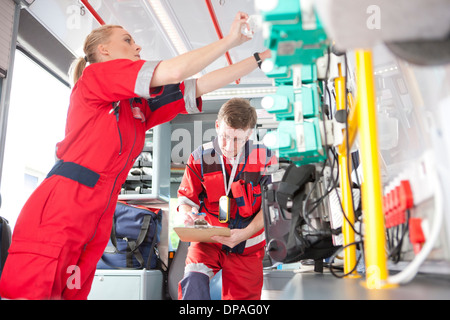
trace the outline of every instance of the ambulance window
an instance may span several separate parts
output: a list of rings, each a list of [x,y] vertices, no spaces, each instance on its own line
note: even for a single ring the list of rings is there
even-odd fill
[[[55,162],[55,144],[64,137],[65,122],[69,101],[70,89],[57,79],[18,50],[16,50],[9,109],[1,186],[2,198],[2,214],[10,223],[13,227],[23,205],[33,191],[42,181]]]

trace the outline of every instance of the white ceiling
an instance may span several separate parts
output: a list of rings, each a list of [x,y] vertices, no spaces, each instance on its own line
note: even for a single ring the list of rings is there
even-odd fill
[[[172,57],[176,54],[168,38],[163,36],[161,27],[151,10],[148,2],[154,0],[90,0],[89,2],[107,24],[119,24],[128,30],[142,48],[141,56],[145,59],[150,60],[167,59]],[[93,29],[100,25],[78,0],[37,0],[27,9],[45,26],[71,51],[77,56],[83,55],[82,48],[85,37]],[[187,40],[186,46],[190,49],[198,48],[213,42],[218,39],[212,20],[204,0],[161,0],[168,12],[172,12],[171,17],[175,25],[179,25],[181,33]],[[237,12],[242,11],[251,15],[256,13],[253,0],[211,0],[223,34],[226,35]],[[263,39],[259,31],[253,39],[237,48],[230,50],[231,62],[237,62],[251,55],[255,52],[264,50]],[[251,86],[268,86],[272,82],[258,69],[242,79],[238,87]],[[208,72],[228,65],[224,55],[203,72]],[[230,87],[237,86],[233,83]]]

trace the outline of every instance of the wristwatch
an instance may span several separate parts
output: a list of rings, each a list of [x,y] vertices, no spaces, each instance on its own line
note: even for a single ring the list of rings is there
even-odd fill
[[[259,68],[261,69],[262,60],[261,59],[258,52],[255,52],[253,55],[255,58]]]

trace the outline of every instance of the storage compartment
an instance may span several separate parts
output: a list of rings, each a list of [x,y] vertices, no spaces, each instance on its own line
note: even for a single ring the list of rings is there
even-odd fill
[[[96,271],[92,286],[91,291],[88,297],[89,300],[161,300],[162,296],[163,276],[161,270],[102,270],[98,269]]]

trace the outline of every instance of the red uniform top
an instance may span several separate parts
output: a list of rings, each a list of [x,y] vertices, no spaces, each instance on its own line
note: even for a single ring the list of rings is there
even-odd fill
[[[98,173],[116,173],[123,170],[127,176],[125,164],[132,164],[141,151],[144,143],[145,131],[154,126],[172,120],[176,115],[197,112],[201,111],[201,99],[195,99],[195,80],[190,80],[179,84],[162,87],[149,90],[152,73],[158,62],[140,60],[135,62],[125,59],[120,59],[107,62],[97,63],[88,66],[72,90],[64,140],[57,144],[57,157],[65,161],[71,161],[86,167]],[[112,109],[117,106],[116,112]]]
[[[261,208],[261,185],[266,174],[269,166],[277,164],[276,156],[269,150],[262,145],[248,141],[245,145],[234,178],[234,182],[239,182],[232,186],[229,196],[231,200],[230,220],[227,224],[218,221],[219,207],[219,200],[221,196],[226,195],[222,167],[224,163],[228,181],[232,168],[225,157],[224,162],[220,159],[223,155],[219,147],[217,139],[200,147],[190,155],[187,167],[178,191],[178,203],[193,206],[206,213],[206,220],[213,226],[227,226],[231,228],[243,228],[248,225]],[[244,248],[246,254],[262,248],[265,244],[264,228],[242,244],[241,251]],[[240,198],[246,197],[245,201]]]
[[[150,83],[153,72],[158,62],[140,60],[134,62],[125,58],[111,61],[89,65],[74,87],[71,96],[66,127],[65,139],[57,144],[57,157],[67,162],[74,162],[98,173],[108,179],[113,185],[109,187],[112,196],[118,195],[131,167],[142,150],[145,140],[145,131],[157,125],[171,120],[178,114],[194,113],[201,111],[201,99],[195,99],[195,80],[189,80],[179,84],[150,89]],[[108,199],[103,199],[105,205]]]

